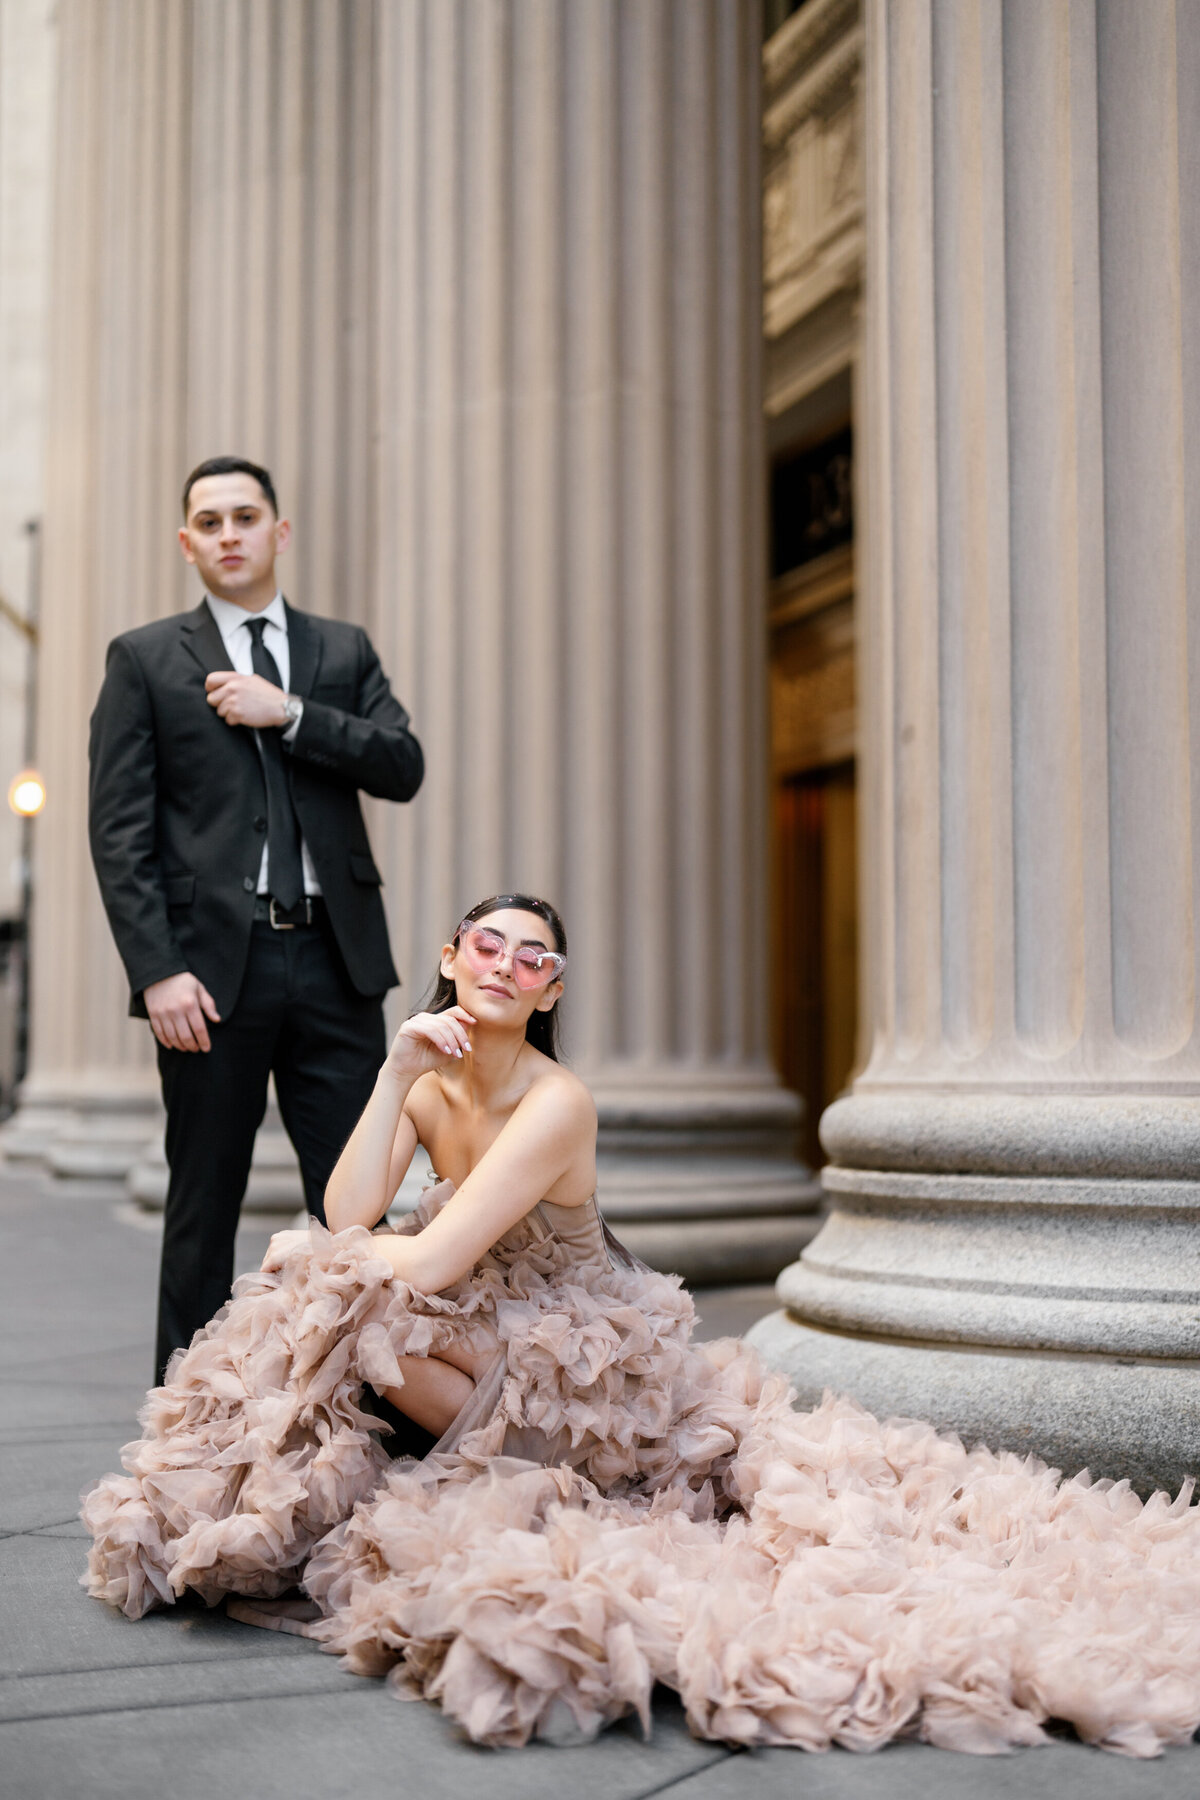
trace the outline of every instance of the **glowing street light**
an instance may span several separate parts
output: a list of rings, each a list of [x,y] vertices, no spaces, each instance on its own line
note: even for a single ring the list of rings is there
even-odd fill
[[[8,803],[12,812],[23,818],[33,818],[43,809],[46,799],[46,789],[41,777],[34,769],[26,769],[13,778],[8,790]]]

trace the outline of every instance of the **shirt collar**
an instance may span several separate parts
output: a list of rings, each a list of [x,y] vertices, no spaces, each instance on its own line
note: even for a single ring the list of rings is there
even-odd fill
[[[268,606],[259,613],[250,612],[234,603],[214,597],[206,592],[205,599],[224,640],[229,638],[239,625],[247,625],[255,619],[265,619],[287,635],[286,611],[282,594],[278,589]]]

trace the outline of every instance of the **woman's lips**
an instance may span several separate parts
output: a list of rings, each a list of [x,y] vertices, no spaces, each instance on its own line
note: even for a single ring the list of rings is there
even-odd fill
[[[504,998],[509,999],[513,998],[509,991],[496,984],[483,984],[480,991],[492,993]]]

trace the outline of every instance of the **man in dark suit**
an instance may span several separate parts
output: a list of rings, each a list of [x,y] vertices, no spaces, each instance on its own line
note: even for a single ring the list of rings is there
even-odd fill
[[[90,840],[103,900],[131,986],[131,1013],[149,1019],[155,1038],[167,1118],[166,1150],[170,1173],[164,1228],[157,1347],[158,1371],[228,1297],[239,1213],[272,1071],[282,1117],[299,1159],[309,1211],[322,1219],[325,1181],[372,1088],[386,1050],[381,997],[396,982],[377,873],[357,791],[396,801],[410,800],[423,779],[422,753],[362,628],[294,610],[276,589],[275,560],[291,536],[266,470],[237,457],[201,463],[185,483],[180,548],[204,581],[205,597],[195,610],[123,633],[109,646],[106,675],[91,722]]]

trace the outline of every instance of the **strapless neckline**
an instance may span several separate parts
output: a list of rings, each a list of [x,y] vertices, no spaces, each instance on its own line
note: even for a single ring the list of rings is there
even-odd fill
[[[530,1213],[540,1208],[551,1208],[555,1211],[567,1214],[577,1213],[590,1206],[598,1209],[597,1198],[598,1190],[593,1190],[591,1194],[580,1201],[568,1204],[559,1203],[543,1198],[528,1209]],[[439,1176],[431,1167],[427,1191],[435,1187],[445,1185],[457,1190],[457,1184]]]

